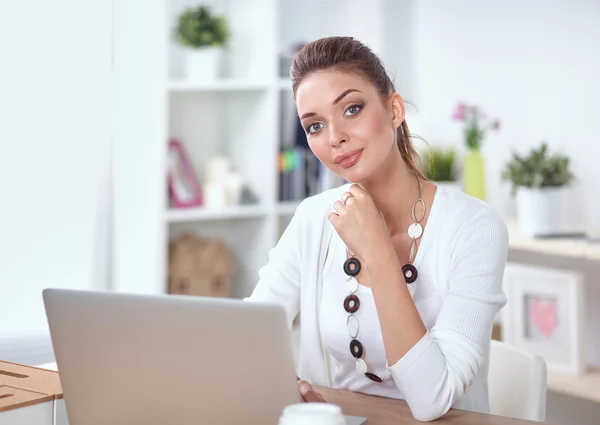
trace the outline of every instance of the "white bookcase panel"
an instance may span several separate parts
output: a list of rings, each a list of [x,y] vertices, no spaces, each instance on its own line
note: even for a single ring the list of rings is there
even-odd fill
[[[172,209],[167,212],[167,221],[170,223],[188,223],[208,221],[231,220],[238,220],[247,218],[266,217],[269,213],[269,208],[261,204],[255,205],[236,205],[229,207],[214,209],[209,209],[200,207],[196,208]]]

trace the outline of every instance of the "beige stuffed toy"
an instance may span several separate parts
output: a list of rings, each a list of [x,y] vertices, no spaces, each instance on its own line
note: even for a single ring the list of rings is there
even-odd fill
[[[169,293],[200,296],[219,297],[229,297],[231,293],[231,282],[235,267],[232,255],[222,241],[202,239],[192,234],[186,234],[169,243]]]

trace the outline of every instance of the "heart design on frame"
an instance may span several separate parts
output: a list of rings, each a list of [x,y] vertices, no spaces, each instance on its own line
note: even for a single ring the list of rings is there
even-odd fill
[[[530,304],[530,316],[533,322],[545,338],[549,337],[555,332],[558,322],[557,300],[533,299]]]

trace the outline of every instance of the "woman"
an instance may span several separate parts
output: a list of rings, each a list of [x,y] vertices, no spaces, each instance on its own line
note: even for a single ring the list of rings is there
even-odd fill
[[[291,71],[296,106],[312,152],[325,166],[351,183],[304,199],[259,275],[259,281],[249,300],[276,302],[285,307],[290,327],[298,312],[301,316],[299,365],[300,389],[305,401],[324,401],[310,384],[338,388],[406,400],[416,420],[431,421],[443,415],[452,407],[481,412],[488,412],[487,377],[490,338],[494,318],[506,301],[502,288],[508,241],[506,226],[500,216],[483,203],[459,191],[439,187],[424,178],[417,165],[417,155],[406,124],[404,103],[377,56],[361,43],[349,37],[330,37],[307,44],[295,57]]]

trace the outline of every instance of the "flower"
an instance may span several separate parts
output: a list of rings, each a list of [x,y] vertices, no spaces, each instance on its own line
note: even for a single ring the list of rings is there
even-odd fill
[[[460,103],[456,106],[455,110],[452,115],[452,119],[462,121],[466,119],[467,111],[467,107],[464,103]]]
[[[500,120],[496,118],[492,120],[488,120],[486,115],[479,107],[461,102],[456,105],[456,107],[451,116],[453,120],[465,122],[464,132],[465,142],[466,146],[470,149],[477,149],[481,147],[486,132],[491,130],[498,131],[500,128]]]

